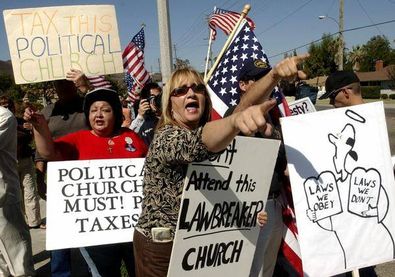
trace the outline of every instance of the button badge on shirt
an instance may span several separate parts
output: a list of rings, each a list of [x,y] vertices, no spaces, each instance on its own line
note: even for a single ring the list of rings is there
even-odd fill
[[[137,150],[136,149],[133,145],[133,141],[132,138],[128,137],[125,137],[125,141],[126,143],[125,147],[127,151],[133,152]]]

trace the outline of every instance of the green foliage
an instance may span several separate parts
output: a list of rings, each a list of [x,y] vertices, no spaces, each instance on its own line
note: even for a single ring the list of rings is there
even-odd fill
[[[365,87],[361,87],[362,93],[362,97],[365,99],[380,99],[380,86],[363,86]]]
[[[380,98],[384,100],[385,100],[389,98],[388,95],[389,94],[381,94]]]
[[[392,94],[390,95],[389,96],[390,99],[395,99],[395,94]]]
[[[335,59],[338,47],[338,40],[327,34],[323,34],[321,42],[311,44],[308,51],[310,56],[305,62],[303,68],[309,77],[309,78],[313,78],[317,76],[327,75],[332,72],[336,70],[337,66],[336,65]]]
[[[395,64],[395,50],[391,48],[390,41],[384,36],[373,36],[363,47],[363,54],[361,58],[360,65],[360,71],[375,71],[375,62],[378,60],[383,60],[385,66],[391,64]]]

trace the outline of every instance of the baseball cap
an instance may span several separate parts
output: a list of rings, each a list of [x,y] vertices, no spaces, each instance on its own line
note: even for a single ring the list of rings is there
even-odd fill
[[[270,65],[264,61],[260,59],[255,59],[257,60],[248,60],[240,70],[238,75],[238,79],[239,81],[244,80],[242,81],[252,80],[256,80],[262,77],[268,73],[271,69]]]
[[[343,88],[353,83],[359,83],[360,81],[356,74],[354,72],[350,71],[338,71],[329,75],[325,83],[325,88],[326,92],[318,99],[325,99],[342,88]]]

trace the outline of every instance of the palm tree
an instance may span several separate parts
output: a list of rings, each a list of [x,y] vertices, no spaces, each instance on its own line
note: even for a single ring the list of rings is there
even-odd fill
[[[353,46],[351,51],[348,53],[348,57],[347,57],[350,64],[351,62],[352,66],[352,67],[354,71],[359,71],[360,69],[360,62],[361,62],[363,57],[365,54],[365,52],[363,46],[357,45],[358,46]]]

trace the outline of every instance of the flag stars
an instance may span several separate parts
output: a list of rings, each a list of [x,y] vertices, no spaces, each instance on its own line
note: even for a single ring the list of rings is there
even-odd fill
[[[230,105],[235,106],[237,105],[237,103],[236,99],[231,99],[230,104]]]
[[[237,94],[238,93],[236,87],[232,87],[230,90],[230,92],[232,95],[233,96]]]
[[[248,35],[244,35],[242,39],[244,41],[248,41],[249,40],[249,36]]]
[[[258,50],[258,46],[255,44],[254,43],[252,47],[253,51],[257,51]]]
[[[222,77],[220,82],[223,86],[227,81],[226,80],[226,77]]]
[[[234,62],[236,62],[238,58],[237,59],[237,55],[233,55],[232,59],[230,59]]]
[[[219,92],[222,96],[227,93],[226,92],[226,91],[224,87],[223,86]]]
[[[250,27],[247,25],[244,29],[245,32],[250,32]]]
[[[238,46],[236,45],[233,49],[232,51],[235,53],[236,52],[239,50]]]
[[[244,43],[242,47],[242,48],[245,52],[246,49],[248,49],[248,44],[246,44]]]
[[[224,66],[225,65],[229,62],[229,59],[227,57],[223,62]]]
[[[236,76],[232,75],[234,76],[231,76],[230,83],[231,81],[233,85],[236,81],[237,83],[237,79]]]
[[[224,74],[228,72],[227,66],[226,68],[225,66],[222,70],[222,74]]]
[[[213,85],[213,87],[216,87],[218,85],[218,81],[216,80],[214,80]]]
[[[253,39],[254,43],[258,42],[258,40],[255,36],[251,39]]]
[[[219,77],[218,76],[220,73],[221,72],[217,71],[216,70],[215,77]]]
[[[235,41],[236,45],[240,40],[240,37],[237,37]]]
[[[247,53],[243,53],[241,57],[241,58],[244,62],[247,58],[248,60]]]
[[[254,60],[258,59],[258,54],[257,53],[253,53],[251,56],[252,59]]]
[[[233,74],[236,70],[237,72],[237,66],[236,65],[232,65],[230,71],[232,71]]]

